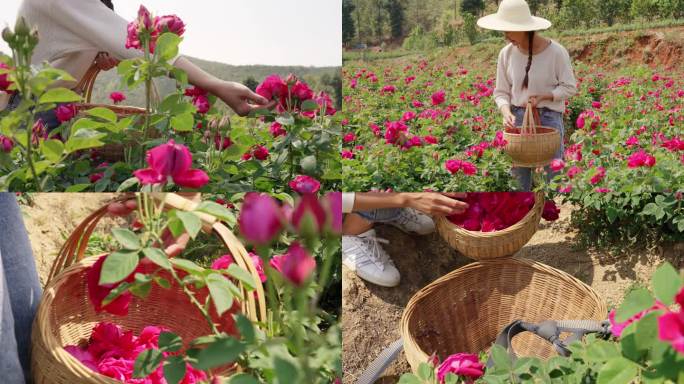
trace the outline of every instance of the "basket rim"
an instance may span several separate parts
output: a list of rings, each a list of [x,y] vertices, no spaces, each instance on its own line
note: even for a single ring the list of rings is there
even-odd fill
[[[545,200],[543,192],[537,192],[535,195],[535,203],[531,209],[526,214],[523,218],[514,224],[500,231],[487,232],[475,231],[470,231],[453,223],[444,216],[438,217],[439,224],[444,226],[443,230],[456,233],[464,237],[483,239],[490,239],[504,236],[516,231],[526,226],[537,214],[537,212],[543,210],[543,207]]]
[[[538,272],[553,276],[569,284],[582,291],[597,304],[599,313],[605,313],[607,317],[608,310],[605,302],[593,288],[570,274],[566,272],[536,261],[524,258],[515,257],[481,260],[470,263],[462,267],[456,269],[430,283],[415,293],[407,303],[402,315],[400,322],[400,332],[403,342],[405,351],[410,351],[418,353],[422,360],[427,361],[429,355],[422,350],[413,336],[409,329],[410,320],[416,309],[417,303],[448,282],[462,274],[469,273],[482,268],[495,268],[499,267],[503,264],[526,266]]]
[[[511,132],[506,129],[503,132],[504,136],[508,135],[516,137],[523,137],[556,136],[560,136],[560,131],[556,128],[545,126],[536,127],[550,130],[546,132],[524,133],[526,134]],[[520,129],[519,127],[515,129]]]

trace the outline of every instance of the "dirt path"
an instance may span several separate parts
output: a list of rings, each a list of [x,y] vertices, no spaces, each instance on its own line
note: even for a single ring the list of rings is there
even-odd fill
[[[378,236],[391,241],[386,247],[402,275],[401,286],[394,288],[381,288],[360,280],[353,272],[343,267],[343,357],[344,375],[343,382],[351,384],[382,349],[400,337],[399,326],[404,306],[415,292],[437,278],[471,261],[450,248],[437,234],[426,236],[409,236],[392,227],[378,226]],[[684,243],[652,250],[629,253],[616,257],[593,251],[574,248],[573,240],[576,234],[569,228],[571,206],[562,206],[559,220],[550,224],[543,221],[540,228],[531,240],[517,255],[544,263],[572,274],[595,289],[611,306],[619,303],[627,290],[636,284],[647,282],[657,266],[666,259],[679,268],[684,268]],[[395,383],[401,374],[410,370],[403,353],[398,360],[389,367],[380,383]]]
[[[60,248],[73,229],[85,218],[112,198],[113,194],[77,193],[48,193],[44,194],[36,193],[27,195],[28,199],[21,199],[29,203],[22,203],[21,207],[26,227],[28,232],[41,281],[44,284],[52,264]],[[95,233],[106,233],[115,222],[110,218],[104,218]]]

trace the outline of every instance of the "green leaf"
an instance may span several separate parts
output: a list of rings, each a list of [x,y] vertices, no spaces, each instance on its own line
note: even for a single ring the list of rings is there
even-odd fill
[[[66,144],[66,151],[70,154],[79,150],[86,149],[94,148],[103,146],[105,144],[99,140],[103,138],[107,135],[104,133],[100,133],[96,131],[89,129],[80,129],[74,134],[69,138]]]
[[[194,275],[201,275],[204,271],[204,269],[193,262],[189,260],[174,258],[170,260],[173,265],[178,268],[184,271]]]
[[[634,333],[634,339],[636,348],[643,351],[648,351],[658,339],[658,318],[661,314],[657,312],[651,312],[646,315],[636,323],[636,330]]]
[[[608,361],[606,364],[602,366],[598,373],[597,384],[628,384],[632,382],[636,376],[638,372],[637,368],[634,363],[622,357],[617,357]]]
[[[164,33],[158,38],[155,50],[155,54],[164,60],[168,61],[174,58],[178,55],[179,50],[178,46],[182,40],[182,38],[175,34],[168,32]]]
[[[127,229],[123,228],[115,228],[111,230],[114,237],[121,246],[129,250],[138,250],[142,247],[139,239],[137,235],[133,232]]]
[[[606,209],[606,213],[609,223],[613,223],[617,217],[619,213],[619,212],[615,207],[609,206]]]
[[[592,343],[587,345],[586,353],[586,357],[588,362],[597,363],[603,363],[615,356],[620,354],[617,346],[615,343],[602,340],[597,340]]]
[[[256,286],[253,276],[246,270],[241,267],[235,263],[230,264],[227,271],[229,275],[235,278],[244,284],[245,287],[249,290],[254,290]]]
[[[161,249],[157,248],[143,248],[143,254],[149,259],[157,265],[162,268],[169,270],[173,267],[167,256]]]
[[[412,374],[403,374],[400,378],[398,384],[422,384],[422,382],[419,378]]]
[[[276,356],[273,358],[273,362],[278,380],[279,383],[299,383],[299,371],[293,362]]]
[[[667,306],[671,305],[682,284],[682,280],[679,274],[670,263],[663,263],[654,273],[652,277],[652,285],[655,297]]]
[[[46,159],[50,160],[52,163],[56,163],[60,161],[64,152],[64,145],[61,141],[57,140],[47,140],[41,143],[41,150]]]
[[[236,322],[236,326],[242,338],[246,342],[250,344],[255,341],[255,335],[254,326],[248,318],[241,314],[236,314],[238,315],[234,315]]]
[[[158,368],[162,361],[163,357],[162,352],[156,349],[146,349],[138,355],[135,361],[134,366],[134,378],[144,378],[148,376],[152,373]]]
[[[184,227],[182,221],[176,217],[174,217],[169,220],[168,227],[174,237],[176,238],[180,236],[184,233]]]
[[[228,384],[259,384],[259,381],[257,379],[250,375],[245,373],[242,373],[231,376],[228,382]]]
[[[206,279],[206,283],[218,314],[220,316],[232,307],[233,303],[233,296],[231,292],[227,278],[219,273],[211,273]]]
[[[154,281],[161,287],[165,289],[169,289],[171,286],[170,282],[167,279],[157,276],[154,279]]]
[[[127,253],[121,252],[116,252],[107,256],[103,264],[99,284],[101,285],[118,283],[126,278],[134,271],[138,264],[139,260],[137,252],[131,252]]]
[[[194,121],[195,123],[194,117],[192,113],[185,113],[173,116],[171,120],[171,127],[175,130],[179,132],[191,132],[194,128]]]
[[[301,110],[305,112],[315,111],[319,109],[319,106],[315,101],[311,100],[307,100],[303,102],[301,106]]]
[[[215,202],[209,201],[202,201],[199,205],[194,211],[206,213],[215,217],[225,222],[230,224],[234,224],[236,219],[234,214],[226,207]]]
[[[629,293],[625,298],[623,303],[616,311],[616,315],[615,320],[618,322],[624,322],[638,313],[652,306],[654,302],[654,299],[646,289],[640,288]]]
[[[490,350],[491,356],[497,368],[501,368],[507,370],[511,370],[512,366],[511,360],[509,355],[507,351],[502,346],[498,345],[493,345]]]
[[[177,352],[183,347],[183,343],[181,337],[173,333],[169,332],[163,332],[159,334],[158,342],[158,346],[162,352]]]
[[[430,364],[424,363],[420,363],[418,371],[418,377],[425,381],[431,380],[430,379],[433,375],[434,377],[434,369]]]
[[[66,194],[67,193],[74,193],[81,192],[89,188],[93,184],[74,184],[76,185],[72,185],[65,189]]]
[[[195,239],[202,227],[201,219],[195,214],[191,212],[177,211],[176,215],[182,222],[186,232],[189,234],[192,239]]]
[[[111,123],[117,123],[117,117],[115,113],[110,109],[101,107],[97,107],[89,110],[87,112],[88,115],[99,118]]]
[[[186,373],[186,363],[182,356],[168,356],[164,365],[163,370],[164,376],[168,384],[178,384],[185,377]]]
[[[234,338],[230,337],[222,337],[209,345],[209,346],[199,352],[198,357],[197,367],[202,370],[207,370],[215,368],[228,363],[234,362],[245,350],[245,345]]]
[[[308,174],[312,174],[316,171],[317,165],[317,161],[316,157],[312,155],[313,156],[308,156],[303,158],[300,163],[301,166],[304,172]]]
[[[111,303],[115,300],[122,294],[127,291],[128,291],[131,286],[131,284],[124,282],[120,284],[114,289],[104,298],[102,302],[102,306],[105,306]]]
[[[73,91],[65,88],[53,88],[44,93],[39,99],[38,104],[64,103],[77,102],[82,100],[82,97]]]

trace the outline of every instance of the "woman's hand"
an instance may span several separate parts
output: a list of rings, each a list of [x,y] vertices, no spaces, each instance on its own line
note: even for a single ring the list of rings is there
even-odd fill
[[[529,97],[529,102],[533,105],[531,106],[536,108],[539,103],[546,100],[551,101],[553,101],[553,97],[554,98],[552,94],[548,93],[549,94],[535,95]]]
[[[455,199],[466,196],[462,193],[453,193],[445,194],[430,192],[422,192],[420,193],[403,193],[405,206],[415,209],[432,216],[446,216],[464,213],[468,208],[468,204]]]
[[[220,80],[214,88],[210,91],[226,103],[232,109],[240,116],[247,116],[251,112],[258,109],[273,109],[276,105],[277,101],[270,101],[263,97],[255,93],[250,89],[242,84],[234,82]]]
[[[505,105],[501,110],[503,117],[503,121],[505,128],[510,129],[516,128],[515,127],[516,116],[512,113],[509,105]]]
[[[119,64],[119,60],[113,58],[106,52],[99,52],[96,57],[94,62],[97,68],[103,71],[108,71],[115,67]]]

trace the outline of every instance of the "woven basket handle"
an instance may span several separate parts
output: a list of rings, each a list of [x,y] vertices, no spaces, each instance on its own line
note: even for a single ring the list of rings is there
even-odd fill
[[[228,249],[238,266],[250,272],[256,284],[256,295],[251,294],[243,286],[243,295],[246,301],[243,312],[247,317],[254,321],[266,322],[266,304],[263,286],[260,282],[259,275],[249,254],[243,245],[226,225],[213,216],[199,212],[195,212],[202,221],[204,232],[213,233],[219,237]],[[88,245],[88,241],[98,223],[108,212],[109,204],[116,202],[123,202],[136,199],[135,193],[117,197],[85,218],[72,232],[60,250],[52,266],[48,279],[48,283],[66,268],[83,259]],[[164,194],[151,194],[158,202],[163,203],[166,208],[173,208],[186,211],[193,211],[199,204],[177,194],[166,193]]]
[[[521,130],[521,134],[537,134],[537,127],[541,125],[540,119],[539,112],[537,108],[532,106],[532,103],[528,101],[523,119],[523,124]]]
[[[95,61],[94,61],[81,79],[73,89],[76,93],[81,94],[84,98],[84,104],[91,104],[95,82],[101,71]],[[159,104],[160,98],[158,90],[153,80],[152,85],[152,100],[155,105]],[[104,53],[105,52],[100,52],[97,54]]]

